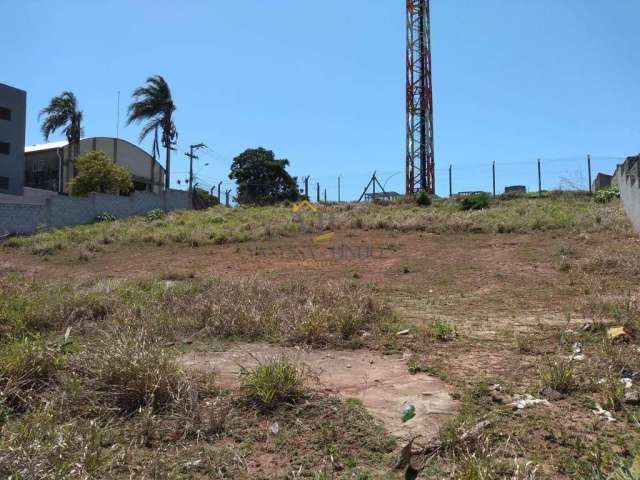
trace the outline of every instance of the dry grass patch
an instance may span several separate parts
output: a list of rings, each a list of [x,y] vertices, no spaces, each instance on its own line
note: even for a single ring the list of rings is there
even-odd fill
[[[148,406],[154,411],[164,410],[180,401],[189,394],[189,383],[170,354],[163,346],[161,342],[146,330],[127,327],[121,327],[105,332],[93,341],[80,353],[73,357],[70,367],[74,373],[82,377],[87,389],[97,392],[103,401],[118,408],[125,413],[130,413]]]

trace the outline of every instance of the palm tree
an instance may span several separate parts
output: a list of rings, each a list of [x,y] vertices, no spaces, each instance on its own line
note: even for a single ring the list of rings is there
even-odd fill
[[[82,126],[83,112],[78,109],[78,102],[76,97],[72,92],[66,91],[60,95],[52,98],[48,106],[40,111],[39,118],[45,116],[41,126],[41,131],[46,141],[48,141],[50,135],[57,130],[62,129],[70,145],[73,146],[74,157],[78,154],[80,140],[83,133]]]
[[[146,121],[139,136],[140,143],[152,132],[162,131],[161,142],[166,151],[165,184],[166,191],[170,189],[170,153],[176,142],[178,136],[172,116],[176,108],[173,102],[170,89],[163,77],[158,75],[147,79],[145,85],[136,89],[133,93],[133,102],[128,109],[128,123]],[[156,143],[154,150],[158,147]]]

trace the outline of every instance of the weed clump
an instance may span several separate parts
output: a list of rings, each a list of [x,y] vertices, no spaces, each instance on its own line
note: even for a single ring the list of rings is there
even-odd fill
[[[600,203],[608,203],[615,199],[620,199],[620,191],[615,187],[609,187],[596,191],[593,197],[595,202]]]
[[[548,387],[562,394],[567,394],[572,392],[576,387],[575,366],[571,360],[560,359],[553,361],[549,360],[546,364],[541,367],[539,373],[541,382],[543,387]]]
[[[153,222],[153,221],[162,219],[165,215],[164,211],[160,209],[152,209],[145,215],[145,219],[149,222]]]
[[[304,396],[307,374],[304,367],[293,363],[285,357],[280,357],[258,362],[257,366],[251,369],[243,369],[241,373],[242,381],[242,388],[247,398],[256,403],[263,409],[272,409],[281,403],[297,401]]]
[[[81,376],[90,389],[97,392],[105,403],[112,405],[126,413],[130,413],[147,406],[154,411],[164,410],[185,394],[188,385],[182,372],[157,339],[143,329],[138,330],[130,327],[125,327],[104,334],[72,360],[72,370]]]
[[[428,323],[427,328],[428,334],[432,337],[436,338],[440,341],[445,342],[450,341],[454,339],[456,335],[456,331],[455,326],[449,322],[438,319]]]
[[[459,201],[460,208],[464,211],[473,210],[482,210],[488,208],[490,204],[491,197],[485,191],[480,193],[474,194],[468,196],[462,197]]]

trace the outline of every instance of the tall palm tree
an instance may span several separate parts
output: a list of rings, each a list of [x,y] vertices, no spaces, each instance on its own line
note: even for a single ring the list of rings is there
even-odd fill
[[[128,124],[146,121],[139,136],[140,143],[152,132],[157,132],[158,128],[162,131],[161,140],[163,146],[166,150],[165,179],[165,187],[168,191],[170,187],[170,153],[177,140],[177,131],[172,116],[176,108],[172,98],[170,89],[163,77],[158,75],[147,79],[146,83],[134,91],[132,96],[133,100],[128,109]]]
[[[79,110],[76,96],[72,92],[66,91],[60,95],[52,98],[48,106],[41,110],[39,114],[39,119],[45,117],[41,125],[41,132],[47,142],[51,134],[58,130],[62,129],[69,143],[73,147],[74,157],[78,154],[80,140],[83,133],[82,124],[83,116],[83,112]]]

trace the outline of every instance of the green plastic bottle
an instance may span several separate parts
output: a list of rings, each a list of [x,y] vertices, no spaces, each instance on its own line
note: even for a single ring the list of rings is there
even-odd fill
[[[407,402],[403,408],[402,412],[402,416],[401,418],[403,423],[405,423],[415,417],[416,412],[415,410],[415,406],[412,404],[408,404]]]

